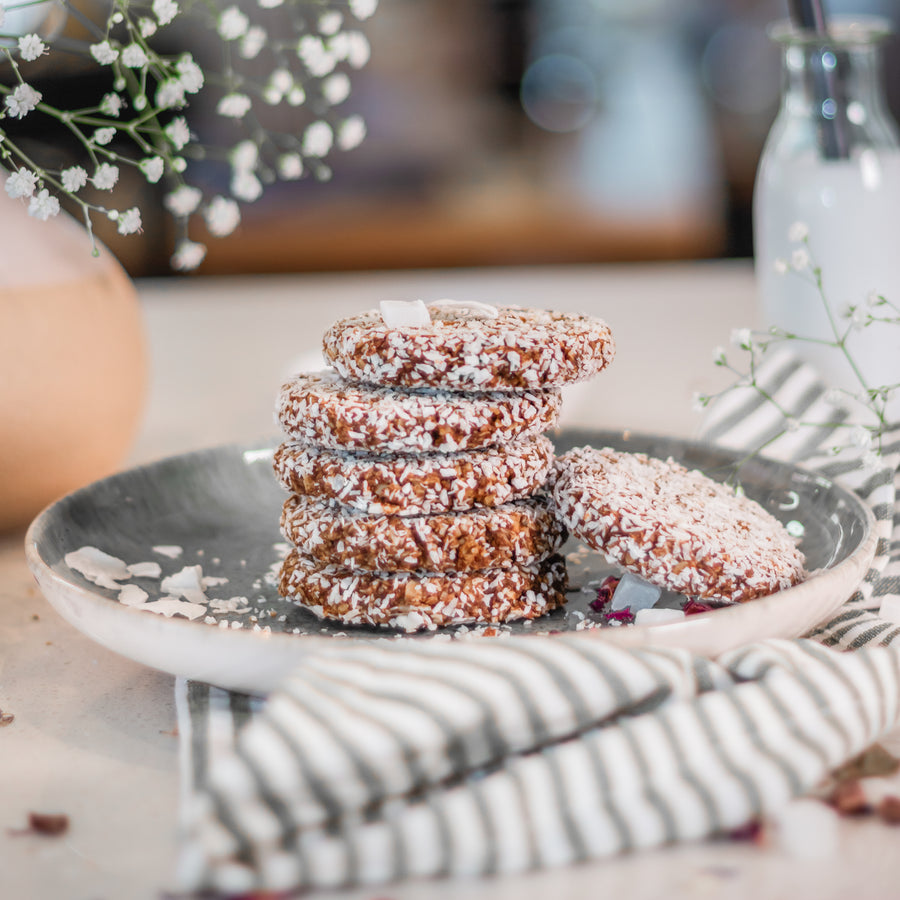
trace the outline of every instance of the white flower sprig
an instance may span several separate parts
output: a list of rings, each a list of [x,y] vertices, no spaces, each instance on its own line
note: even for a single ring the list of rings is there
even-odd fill
[[[81,192],[87,186],[113,194],[126,167],[136,169],[148,183],[168,182],[163,205],[176,221],[177,239],[171,262],[176,269],[194,269],[205,258],[206,245],[191,236],[192,222],[201,220],[212,237],[231,234],[241,222],[240,204],[256,201],[271,182],[310,176],[323,181],[332,177],[325,159],[335,150],[352,150],[362,142],[367,131],[363,117],[339,111],[351,90],[350,72],[362,68],[369,59],[369,43],[357,24],[374,14],[378,0],[255,0],[253,6],[219,5],[190,0],[114,0],[104,23],[92,23],[68,0],[59,1],[93,36],[82,44],[67,38],[66,51],[74,48],[109,73],[109,88],[87,108],[65,109],[28,83],[29,65],[54,56],[54,38],[36,33],[16,35],[3,32],[5,13],[34,6],[34,0],[0,6],[0,54],[8,61],[12,84],[0,82],[0,165],[7,170],[6,191],[9,198],[28,202],[28,213],[43,220],[58,214],[64,196],[79,209],[93,244],[94,217],[110,218],[122,235],[142,230],[141,211],[87,199]],[[18,123],[36,115],[54,118],[82,149],[85,158],[60,170],[45,165],[23,148]],[[189,51],[168,55],[155,49],[155,36],[182,18],[207,27],[221,48],[222,67],[204,70]],[[224,146],[200,143],[192,127],[191,112],[196,108],[215,109],[232,141]],[[263,125],[268,109],[281,106],[307,109],[306,122],[283,132]],[[197,185],[194,162],[223,166],[227,191],[209,192]],[[261,78],[241,70],[251,63],[258,72],[264,53],[269,57],[268,75]],[[206,171],[204,182],[215,183]]]
[[[848,340],[854,331],[877,326],[900,325],[900,307],[877,292],[871,292],[863,304],[850,304],[840,315],[836,312],[825,292],[822,269],[811,251],[809,230],[805,223],[795,222],[788,230],[788,240],[794,246],[788,258],[777,259],[774,264],[776,272],[785,277],[799,277],[814,287],[825,312],[831,333],[828,339],[810,337],[774,327],[762,333],[745,328],[732,330],[731,344],[747,354],[745,367],[733,365],[723,347],[716,347],[713,353],[714,365],[727,369],[735,375],[735,382],[716,394],[694,394],[694,409],[700,411],[721,396],[739,388],[750,388],[779,411],[783,418],[783,428],[765,443],[772,443],[783,435],[804,427],[846,429],[849,443],[832,448],[838,453],[845,445],[860,448],[873,460],[880,451],[882,437],[888,428],[887,407],[900,384],[871,385],[848,346]],[[832,404],[847,404],[866,414],[868,424],[859,424],[855,421],[797,421],[757,381],[757,369],[763,355],[772,344],[792,341],[817,344],[829,348],[845,360],[853,374],[858,389],[831,388],[825,398]]]

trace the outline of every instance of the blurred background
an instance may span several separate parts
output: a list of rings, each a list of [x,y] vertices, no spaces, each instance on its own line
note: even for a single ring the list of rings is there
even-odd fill
[[[766,24],[787,14],[784,0],[383,0],[364,28],[371,45],[371,61],[353,77],[353,89],[341,111],[364,115],[369,134],[359,148],[328,159],[334,174],[326,183],[309,178],[268,189],[259,202],[245,207],[242,226],[229,238],[212,240],[200,274],[246,273],[732,257],[752,255],[751,200],[756,166],[779,100],[780,54],[766,37]],[[143,210],[144,234],[122,238],[112,228],[102,235],[132,275],[168,275],[173,238],[161,201],[163,189],[136,176],[129,189]],[[831,1],[830,14],[878,13],[900,26],[900,0]],[[895,118],[900,112],[900,54],[895,38],[885,46],[885,82]],[[91,91],[96,74],[89,68],[65,72],[66,92]],[[205,52],[199,32],[173,36],[202,61]],[[191,121],[197,131],[216,127],[212,116],[208,123]]]

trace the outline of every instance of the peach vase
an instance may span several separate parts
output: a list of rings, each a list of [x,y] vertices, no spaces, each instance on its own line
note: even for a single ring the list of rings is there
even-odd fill
[[[43,223],[27,215],[27,201],[9,199],[2,188],[5,179],[0,177],[0,434],[0,532],[22,527],[49,502],[118,468],[127,456],[140,421],[146,385],[147,361],[141,313],[134,285],[114,257],[102,247],[99,258],[92,257],[87,232],[65,213]]]

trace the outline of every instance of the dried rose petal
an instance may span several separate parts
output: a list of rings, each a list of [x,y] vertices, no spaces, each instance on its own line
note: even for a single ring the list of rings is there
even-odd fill
[[[64,814],[49,814],[30,812],[28,816],[28,820],[29,830],[34,833],[53,836],[59,835],[64,833],[68,830],[69,824],[68,816]]]
[[[900,797],[892,796],[887,796],[882,799],[878,806],[877,811],[880,818],[885,822],[889,824],[900,824]]]
[[[602,612],[611,601],[620,580],[620,578],[615,576],[607,576],[601,583],[597,591],[597,595],[595,599],[589,603],[589,607],[596,612]]]
[[[758,820],[753,820],[739,828],[731,830],[727,835],[731,840],[738,841],[748,841],[758,845],[763,843],[765,838],[763,824]]]
[[[869,812],[871,808],[866,798],[865,793],[859,780],[855,779],[848,779],[837,784],[828,799],[828,803],[842,815],[859,815]]]
[[[686,616],[708,612],[716,608],[712,605],[706,604],[694,599],[689,599],[682,608]]]
[[[626,607],[619,610],[612,610],[604,614],[607,621],[618,621],[626,623],[632,623],[634,620],[634,615],[630,608]]]

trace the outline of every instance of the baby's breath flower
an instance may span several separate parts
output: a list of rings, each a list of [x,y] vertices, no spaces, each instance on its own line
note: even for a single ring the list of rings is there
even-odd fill
[[[297,54],[313,77],[320,78],[331,73],[334,69],[338,61],[337,55],[327,48],[320,36],[309,34],[301,36],[297,46]]]
[[[713,349],[713,361],[716,366],[723,366],[727,363],[727,358],[723,347],[718,346]]]
[[[157,23],[153,20],[147,17],[141,17],[138,21],[138,26],[140,33],[143,38],[148,38],[153,36],[157,30]]]
[[[159,181],[163,174],[164,170],[164,160],[158,156],[146,158],[140,161],[139,168],[149,183],[155,183]]]
[[[122,64],[127,67],[132,68],[141,68],[148,64],[148,57],[143,48],[139,44],[133,43],[122,50]]]
[[[369,61],[371,50],[368,41],[361,32],[352,31],[339,33],[329,40],[329,48],[338,60],[346,61],[355,69],[361,68]]]
[[[120,95],[116,93],[106,93],[103,97],[99,105],[99,111],[105,115],[112,117],[118,117],[126,104]]]
[[[60,210],[59,200],[55,197],[51,195],[48,189],[43,189],[36,195],[32,196],[29,203],[28,212],[29,215],[44,221],[58,214]]]
[[[749,328],[732,329],[730,340],[733,345],[745,350],[750,350],[752,347],[752,334]]]
[[[217,23],[217,32],[222,39],[228,41],[232,41],[242,37],[247,32],[249,25],[249,18],[236,6],[231,6],[224,10],[219,16]]]
[[[702,394],[698,392],[694,392],[692,396],[692,408],[694,412],[701,412],[705,410],[709,403],[711,398],[707,395]]]
[[[61,172],[61,177],[64,190],[70,193],[75,193],[87,184],[88,177],[86,170],[78,165],[67,168]]]
[[[284,180],[296,180],[303,176],[303,165],[301,156],[296,153],[288,153],[280,156],[278,160],[278,174]]]
[[[117,229],[120,234],[125,235],[131,234],[142,230],[142,223],[140,211],[137,207],[132,207],[119,215],[117,221]]]
[[[37,183],[37,175],[29,169],[22,167],[9,175],[6,181],[5,190],[9,197],[13,199],[32,197]]]
[[[283,94],[287,93],[294,84],[294,78],[290,70],[283,68],[276,68],[271,74],[269,80],[270,85],[279,91]]]
[[[295,85],[288,91],[286,99],[289,105],[293,107],[299,107],[306,101],[306,93],[300,85]]]
[[[178,15],[179,9],[178,4],[172,0],[153,0],[152,6],[152,10],[160,26],[164,26],[168,24]]]
[[[353,149],[361,144],[365,137],[366,133],[366,127],[364,119],[359,115],[353,115],[344,120],[337,129],[337,142],[340,149],[346,151]]]
[[[197,268],[203,260],[206,254],[206,247],[202,244],[187,240],[181,240],[177,246],[171,260],[173,268],[183,271]]]
[[[873,290],[868,293],[866,298],[866,302],[869,307],[874,307],[886,304],[885,298],[876,291]]]
[[[372,16],[376,10],[377,6],[377,0],[350,0],[349,5],[352,13],[357,19],[364,20]]]
[[[224,117],[239,119],[243,117],[250,109],[252,104],[250,98],[245,94],[237,92],[233,92],[222,97],[217,105],[217,112]]]
[[[789,264],[786,259],[781,258],[777,258],[774,262],[773,266],[774,270],[777,274],[784,274],[788,272],[789,268]]]
[[[116,134],[116,129],[112,127],[104,127],[95,130],[92,139],[93,143],[100,145],[105,145],[110,143]]]
[[[283,4],[284,0],[258,0],[258,4],[260,8],[265,9],[273,9],[278,7]]]
[[[156,106],[161,109],[165,109],[184,106],[185,100],[185,88],[179,79],[173,78],[168,78],[161,82],[158,87],[156,92],[155,99]]]
[[[90,179],[95,188],[102,190],[110,190],[114,187],[118,180],[119,174],[119,169],[117,166],[104,162],[96,168],[94,176]]]
[[[267,42],[268,36],[266,30],[257,24],[248,29],[241,41],[240,50],[240,54],[243,59],[250,60],[255,59],[259,54]]]
[[[210,233],[217,237],[223,237],[232,233],[241,221],[239,206],[234,200],[221,196],[216,196],[204,211],[204,217]]]
[[[118,59],[119,53],[117,49],[113,48],[107,39],[99,43],[90,45],[89,50],[94,59],[101,65],[110,65]]]
[[[350,93],[351,87],[349,76],[342,72],[338,72],[333,74],[325,79],[322,84],[322,89],[323,95],[330,105],[337,105],[346,100]]]
[[[869,324],[869,314],[862,307],[854,306],[850,306],[846,312],[847,319],[849,318],[852,328],[857,331],[862,330]]]
[[[202,198],[202,193],[199,189],[186,185],[180,185],[177,189],[164,196],[164,205],[175,216],[187,216],[193,213],[198,207]]]
[[[809,253],[803,248],[799,248],[794,250],[791,256],[791,264],[792,268],[798,271],[804,270],[809,266],[810,260]]]
[[[189,128],[184,117],[177,117],[170,122],[164,129],[164,133],[175,149],[180,150],[189,143],[191,137]]]
[[[235,171],[231,180],[230,189],[234,197],[247,202],[252,202],[260,197],[263,191],[263,186],[259,179],[250,171]]]
[[[863,426],[856,426],[850,430],[850,440],[853,445],[862,449],[867,449],[871,447],[872,443],[872,434],[870,430]]]
[[[180,83],[187,93],[196,93],[200,91],[204,84],[204,75],[202,69],[194,60],[190,53],[184,53],[179,59],[176,65]]]
[[[148,106],[148,101],[145,95],[141,94],[135,96],[132,101],[134,109],[139,112],[143,111]]]
[[[259,146],[253,141],[248,139],[240,142],[233,148],[229,155],[229,160],[233,168],[238,171],[249,171],[255,168],[259,159]]]
[[[796,221],[788,228],[788,240],[791,242],[801,242],[807,239],[809,232],[808,226],[803,221]]]
[[[43,41],[35,34],[30,34],[19,37],[18,42],[19,53],[23,60],[29,61],[33,61],[37,59],[46,52],[47,48]]]
[[[319,120],[308,126],[303,134],[302,143],[302,150],[305,155],[320,158],[327,155],[333,144],[333,130],[327,122]]]
[[[178,173],[182,173],[186,170],[187,166],[186,160],[182,157],[176,157],[171,160],[171,166],[174,171]]]
[[[5,104],[8,109],[11,116],[21,119],[36,107],[41,100],[42,94],[27,84],[19,84],[12,93],[5,96]]]
[[[343,15],[338,10],[328,10],[321,14],[318,21],[318,29],[321,34],[330,36],[336,34],[340,29],[343,23]]]

